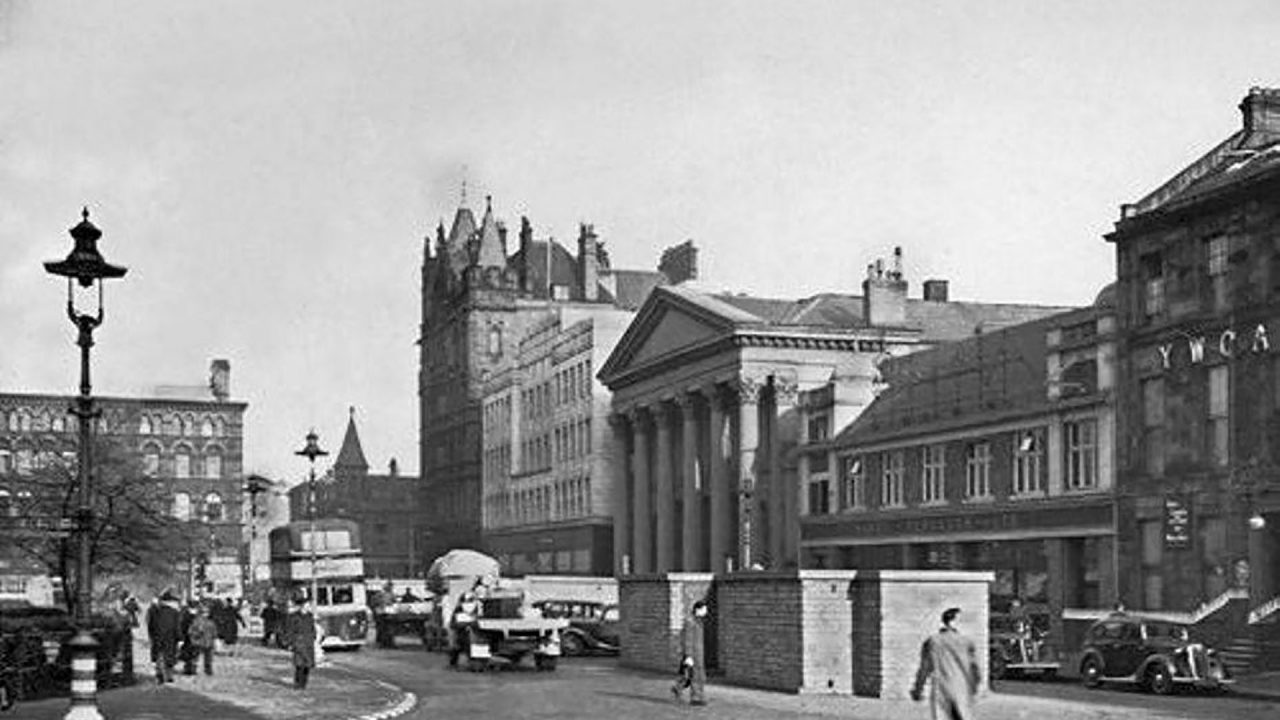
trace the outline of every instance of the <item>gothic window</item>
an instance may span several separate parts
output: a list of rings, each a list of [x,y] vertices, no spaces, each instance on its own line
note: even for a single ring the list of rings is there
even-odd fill
[[[191,502],[189,494],[184,492],[178,492],[174,494],[173,512],[173,516],[180,521],[186,521],[191,519]]]
[[[219,449],[214,448],[207,451],[204,461],[204,474],[206,478],[213,479],[220,479],[222,475],[222,465],[221,463],[222,457]]]
[[[64,418],[60,416],[52,418],[51,425],[51,431],[59,433],[64,432],[65,428],[64,422]]]
[[[8,427],[10,432],[20,432],[20,421],[19,414],[15,412],[11,412],[8,417]]]
[[[212,420],[205,417],[201,424],[200,433],[201,437],[212,437],[214,434],[214,426]]]
[[[160,471],[160,451],[158,446],[152,445],[148,445],[143,448],[143,468],[144,474],[148,477],[156,477]]]
[[[189,449],[183,448],[179,448],[176,452],[174,458],[174,476],[181,479],[191,477],[191,457]]]
[[[221,522],[224,518],[224,507],[222,499],[217,493],[211,492],[204,497],[203,504],[203,514],[206,522]]]
[[[150,435],[153,431],[151,420],[148,416],[144,415],[139,418],[139,429],[138,431],[140,435]]]

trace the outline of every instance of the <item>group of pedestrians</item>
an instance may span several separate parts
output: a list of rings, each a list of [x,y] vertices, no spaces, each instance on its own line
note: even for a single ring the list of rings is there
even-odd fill
[[[215,650],[221,645],[230,654],[234,654],[240,630],[245,624],[241,614],[241,604],[237,601],[212,598],[203,601],[191,600],[184,605],[180,603],[172,589],[166,589],[148,610],[146,620],[151,649],[151,659],[155,666],[157,681],[162,684],[172,682],[175,670],[180,660],[183,675],[195,675],[198,661],[206,675],[213,675]]]

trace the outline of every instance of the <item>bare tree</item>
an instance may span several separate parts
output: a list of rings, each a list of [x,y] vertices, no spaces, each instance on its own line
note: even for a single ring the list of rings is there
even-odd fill
[[[100,439],[95,443],[93,521],[89,530],[91,562],[95,576],[116,576],[137,573],[168,575],[178,563],[186,559],[200,532],[197,525],[174,517],[172,512],[173,492],[163,480],[147,476],[138,457],[111,439]],[[22,513],[33,518],[74,518],[78,505],[75,461],[65,461],[47,453],[29,475],[16,477],[18,496],[24,498]],[[74,533],[30,532],[13,538],[15,550],[43,567],[50,575],[63,578],[68,611],[75,613],[77,541]]]

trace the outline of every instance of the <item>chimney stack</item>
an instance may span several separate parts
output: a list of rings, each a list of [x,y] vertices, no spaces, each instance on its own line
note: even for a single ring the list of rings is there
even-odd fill
[[[398,477],[398,461],[393,456],[388,463],[388,471],[389,477],[394,478]]]
[[[901,247],[895,247],[892,270],[885,271],[883,260],[877,259],[875,263],[868,265],[868,275],[863,284],[863,301],[864,321],[871,326],[881,326],[900,327],[906,325],[906,300],[908,285],[903,276]]]
[[[667,279],[670,284],[675,285],[691,280],[695,280],[698,276],[697,257],[698,251],[692,240],[687,240],[681,244],[668,248],[663,252],[659,262],[658,269]]]
[[[948,302],[948,281],[940,279],[930,279],[923,282],[923,300],[931,302]]]
[[[1242,114],[1243,126],[1246,132],[1280,133],[1280,89],[1272,88],[1252,87],[1239,105]]]
[[[578,279],[580,297],[584,302],[596,302],[599,298],[599,259],[597,247],[597,236],[594,231],[594,226],[586,223],[581,223],[578,239]]]
[[[211,362],[209,385],[214,399],[219,402],[226,402],[230,396],[230,362],[225,359],[216,359]]]

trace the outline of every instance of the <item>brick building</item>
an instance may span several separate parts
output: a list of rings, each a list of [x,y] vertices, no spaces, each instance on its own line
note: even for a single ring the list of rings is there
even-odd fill
[[[635,313],[608,305],[562,302],[518,342],[513,365],[492,375],[485,384],[483,418],[484,539],[486,547],[510,573],[551,572],[559,574],[612,575],[614,479],[612,455],[598,451],[608,430],[609,394],[595,379],[594,370],[600,367]]]
[[[360,440],[355,420],[355,409],[351,408],[342,444],[333,464],[316,483],[315,511],[317,518],[342,518],[354,521],[359,525],[366,576],[370,578],[404,578],[421,577],[425,569],[424,559],[417,546],[419,483],[418,477],[400,475],[396,459],[389,460],[387,474],[371,474]],[[292,487],[288,493],[290,522],[309,519],[309,484],[305,482]]]
[[[555,314],[555,308],[572,303],[635,310],[654,286],[688,279],[679,273],[696,269],[696,251],[690,243],[665,258],[666,272],[613,269],[603,243],[590,224],[579,227],[576,256],[552,238],[535,239],[530,220],[522,218],[514,252],[508,252],[508,230],[495,216],[489,200],[479,224],[464,199],[447,234],[443,225],[438,226],[433,249],[426,241],[422,271],[422,320],[419,337],[420,355],[419,380],[421,497],[423,557],[429,559],[454,547],[483,547],[483,471],[482,400],[486,380],[514,364],[520,342],[531,328]]]
[[[879,359],[972,336],[976,330],[1037,319],[1063,308],[951,301],[944,281],[926,281],[923,299],[910,298],[901,267],[901,249],[896,249],[892,267],[880,262],[870,266],[860,296],[832,293],[792,300],[707,292],[691,284],[659,288],[652,293],[599,374],[613,392],[614,432],[606,451],[626,460],[615,463],[622,500],[614,525],[615,569],[622,572],[713,571],[754,566],[777,569],[797,566],[799,554],[799,488],[792,452],[800,433],[796,393],[835,384],[848,402],[849,420],[871,401]]]
[[[1204,614],[1225,607],[1238,633],[1275,616],[1280,594],[1280,349],[1273,345],[1280,337],[1280,90],[1254,88],[1241,101],[1242,126],[1228,138],[1136,203],[1125,205],[1108,240],[1115,245],[1118,271],[1119,367],[1118,415],[1119,423],[1118,467],[1121,595],[1132,607]]]
[[[173,516],[204,526],[192,535],[208,540],[191,548],[191,560],[201,563],[216,595],[239,595],[244,585],[240,554],[242,542],[243,422],[246,403],[230,400],[230,363],[225,360],[213,360],[208,384],[192,386],[161,386],[145,397],[95,397],[95,403],[102,412],[96,429],[97,437],[115,441],[136,459],[143,473],[163,479],[172,492]],[[78,444],[76,418],[69,413],[72,397],[52,394],[0,393],[0,508],[10,516],[24,515],[23,479],[37,467],[57,462],[75,462]],[[170,583],[177,588],[187,587],[191,577],[191,564],[175,568]]]
[[[868,570],[981,570],[995,573],[990,593],[993,610],[1002,611],[1017,597],[1034,613],[1058,619],[1064,607],[1102,607],[1115,601],[1114,451],[1115,327],[1113,287],[1106,288],[1093,307],[1065,312],[883,362],[877,398],[850,423],[857,398],[848,398],[836,382],[800,395],[802,437],[800,475],[803,497],[802,543],[806,567]]]

